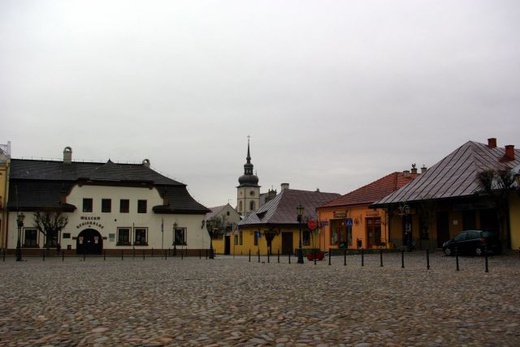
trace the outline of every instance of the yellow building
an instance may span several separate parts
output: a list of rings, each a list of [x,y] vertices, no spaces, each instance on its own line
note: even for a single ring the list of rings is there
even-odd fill
[[[323,193],[319,191],[291,190],[286,183],[283,190],[273,199],[238,223],[238,228],[234,232],[232,251],[233,255],[267,254],[269,247],[272,254],[296,254],[301,242],[302,250],[307,251],[314,248],[319,248],[319,227],[312,231],[309,225],[310,221],[317,221],[318,216],[316,210],[320,206],[340,196],[335,193]],[[303,212],[299,223],[297,206],[303,207]]]
[[[510,196],[509,205],[504,210],[499,203],[483,191],[478,178],[480,172],[492,170],[511,170],[520,165],[520,151],[514,149],[514,145],[508,145],[503,148],[498,147],[496,138],[489,138],[487,144],[469,141],[455,150],[409,184],[371,205],[374,208],[385,208],[389,214],[389,224],[390,242],[413,249],[427,243],[431,248],[441,248],[443,244],[462,230],[481,229],[492,231],[498,234],[505,250],[520,246],[520,225],[518,196]]]
[[[206,215],[206,225],[208,229],[212,231],[212,246],[216,254],[231,255],[231,244],[232,232],[236,227],[237,224],[240,220],[240,215],[229,203],[225,205],[210,208],[211,212]]]
[[[8,198],[7,194],[8,190],[8,184],[9,180],[8,177],[9,173],[10,157],[10,141],[4,145],[0,145],[0,249],[5,249],[7,245],[6,240],[7,220],[7,211],[6,207]]]
[[[388,225],[388,218],[384,209],[371,209],[369,205],[412,181],[418,174],[414,165],[412,171],[396,172],[392,173],[373,182],[327,203],[318,208],[318,217],[323,231],[320,235],[320,249],[324,250],[349,248],[353,249],[392,248],[393,244],[390,240]]]

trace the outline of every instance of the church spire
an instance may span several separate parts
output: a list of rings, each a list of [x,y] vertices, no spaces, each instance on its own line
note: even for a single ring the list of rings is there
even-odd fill
[[[244,164],[244,175],[240,176],[239,178],[239,182],[241,186],[246,185],[252,186],[256,186],[257,185],[259,180],[257,176],[253,174],[254,165],[251,163],[250,146],[250,136],[248,136],[247,155],[246,160],[246,164]]]

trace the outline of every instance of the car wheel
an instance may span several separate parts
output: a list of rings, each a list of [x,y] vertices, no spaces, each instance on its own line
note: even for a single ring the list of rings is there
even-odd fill
[[[484,253],[484,249],[481,247],[477,247],[475,250],[475,255],[480,256],[482,256]]]
[[[445,247],[447,248],[444,248],[444,253],[446,256],[450,256],[452,255],[452,251],[449,247]]]

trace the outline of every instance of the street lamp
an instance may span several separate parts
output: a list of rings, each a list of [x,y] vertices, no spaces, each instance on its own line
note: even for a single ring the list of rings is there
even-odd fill
[[[22,213],[18,214],[17,216],[18,236],[17,244],[16,249],[16,261],[22,261],[21,239],[21,231],[24,225],[24,220],[25,216],[22,211]]]
[[[206,227],[208,231],[210,238],[210,248],[209,259],[214,259],[214,252],[212,243],[213,235],[214,235],[213,222],[212,220],[208,220],[206,223]]]
[[[297,220],[299,224],[299,246],[297,254],[297,263],[299,264],[303,264],[304,262],[303,258],[302,243],[302,218],[304,210],[304,207],[300,204],[296,207],[297,213]]]
[[[177,222],[174,222],[173,227],[173,240],[174,238],[173,247],[173,256],[176,257],[176,253],[177,237]]]

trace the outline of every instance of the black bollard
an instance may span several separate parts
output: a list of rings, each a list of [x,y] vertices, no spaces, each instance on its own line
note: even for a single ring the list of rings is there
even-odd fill
[[[328,256],[329,259],[328,260],[328,265],[331,265],[331,261],[332,255],[330,248],[329,247]]]
[[[488,257],[487,246],[484,247],[485,257],[485,272],[487,273],[489,272],[488,263]]]
[[[427,270],[431,269],[430,268],[429,253],[429,249],[426,249],[426,254]]]
[[[45,250],[43,250],[42,255],[42,260],[45,261]]]
[[[87,260],[86,259],[86,248],[83,253],[83,261]]]
[[[106,251],[103,252],[104,259],[102,260],[106,261]]]
[[[279,264],[280,262],[280,251],[278,248],[277,255],[277,260]]]
[[[288,257],[288,264],[291,264],[291,252],[289,252]]]
[[[249,250],[249,256],[248,257],[250,263],[251,261],[251,250]]]
[[[344,258],[344,266],[348,265],[347,264],[346,259],[347,253],[347,249],[345,248],[343,253],[345,254],[343,254]]]
[[[317,251],[318,250],[314,249],[314,265],[318,264],[317,263],[317,258],[316,260],[317,256]]]
[[[143,250],[142,253],[143,260],[145,260],[145,250]]]
[[[380,266],[383,267],[383,249],[380,249]]]
[[[361,248],[361,266],[364,267],[364,250],[365,249]]]
[[[456,265],[456,271],[460,271],[459,264],[458,250],[457,246],[455,249]]]
[[[404,249],[401,249],[401,264],[402,264],[401,268],[405,268],[404,253]]]
[[[267,263],[270,263],[270,252],[268,248],[267,251]]]
[[[258,248],[257,252],[258,262],[259,264],[261,260],[260,259],[260,252]]]

